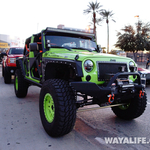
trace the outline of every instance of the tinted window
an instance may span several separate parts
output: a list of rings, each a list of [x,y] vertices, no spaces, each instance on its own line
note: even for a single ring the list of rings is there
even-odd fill
[[[22,48],[10,48],[8,55],[9,54],[23,54],[23,50],[25,49]]]
[[[95,41],[90,37],[83,36],[77,35],[76,36],[70,35],[69,37],[69,33],[67,36],[67,34],[65,35],[50,35],[46,36],[46,40],[50,40],[51,47],[56,47],[58,46],[63,47],[67,46],[71,48],[82,48],[86,49],[95,50],[97,47]]]

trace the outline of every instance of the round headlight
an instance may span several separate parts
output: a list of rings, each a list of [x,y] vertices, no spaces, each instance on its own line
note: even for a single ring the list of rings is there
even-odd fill
[[[129,68],[131,72],[133,72],[137,71],[137,66],[135,66],[135,65],[131,60],[129,63]]]
[[[134,67],[134,64],[131,60],[129,63],[129,67]]]
[[[92,71],[93,67],[93,62],[90,60],[86,60],[84,63],[84,65],[85,71],[89,72]]]

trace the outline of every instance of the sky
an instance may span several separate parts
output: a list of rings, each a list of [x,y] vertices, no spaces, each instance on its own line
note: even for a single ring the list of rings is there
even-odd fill
[[[79,0],[0,0],[0,21],[1,19],[0,26],[0,34],[5,34],[19,37],[25,39],[31,36],[31,35],[39,32],[47,27],[53,27],[57,28],[57,25],[63,24],[67,27],[77,28],[84,29],[89,25],[90,25],[91,17],[92,16],[83,14],[83,10],[87,9],[87,5],[91,2],[96,0],[83,0],[85,1]],[[102,8],[114,12],[113,18],[116,22],[110,20],[109,25],[109,40],[110,50],[115,48],[114,45],[116,43],[117,39],[116,33],[122,29],[126,25],[131,25],[135,26],[135,23],[139,20],[133,16],[139,15],[139,19],[145,22],[150,22],[149,11],[149,0],[128,0],[124,1],[120,0],[97,0],[102,6]],[[103,47],[107,47],[107,28],[106,21],[102,21],[101,26],[97,26],[97,43]]]

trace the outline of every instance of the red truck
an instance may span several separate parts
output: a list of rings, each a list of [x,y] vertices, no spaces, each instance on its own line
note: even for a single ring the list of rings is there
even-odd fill
[[[5,54],[5,52],[1,53],[2,59],[3,57],[2,62],[2,76],[4,77],[4,81],[6,84],[11,83],[11,75],[14,75],[16,68],[16,59],[19,57],[23,57],[23,54],[24,48],[20,47],[11,47],[13,48],[9,48]]]

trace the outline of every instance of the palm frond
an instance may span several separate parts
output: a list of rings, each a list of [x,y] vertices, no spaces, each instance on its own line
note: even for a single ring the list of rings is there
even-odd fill
[[[87,4],[87,9],[83,10],[83,13],[86,14],[91,14],[92,16],[92,21],[91,19],[93,26],[93,32],[96,36],[96,24],[99,25],[102,19],[100,18],[101,19],[97,19],[97,13],[98,15],[101,10],[102,5],[100,5],[100,3],[96,1],[97,2],[89,2],[88,6]]]
[[[89,2],[89,4],[87,6],[88,8],[84,10],[83,11],[84,14],[87,14],[95,12],[98,13],[99,12],[101,7],[103,6],[101,5],[100,4],[100,3],[96,1],[95,3],[93,2]]]
[[[104,9],[100,12],[100,15],[104,18],[102,19],[106,19],[110,20],[108,19],[113,18],[114,13],[112,12],[114,11],[109,11],[108,9],[108,11]],[[112,20],[113,22],[117,22],[113,19]]]

